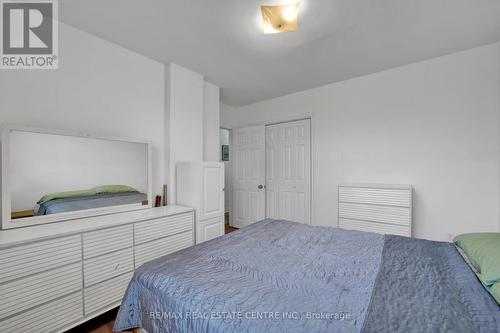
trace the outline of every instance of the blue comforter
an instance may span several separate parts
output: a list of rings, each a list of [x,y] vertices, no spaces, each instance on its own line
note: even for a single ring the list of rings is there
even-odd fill
[[[322,227],[316,227],[285,221],[265,220],[227,235],[155,260],[145,264],[136,271],[123,300],[114,327],[115,332],[139,326],[150,333],[179,332],[434,332],[440,331],[461,332],[500,332],[500,308],[482,286],[452,244]]]

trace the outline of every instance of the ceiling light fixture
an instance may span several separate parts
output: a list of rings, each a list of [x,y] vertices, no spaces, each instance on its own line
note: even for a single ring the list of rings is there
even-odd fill
[[[297,31],[298,25],[298,14],[300,6],[300,3],[293,3],[295,4],[281,5],[269,5],[261,6],[261,10],[263,23],[263,27],[264,33],[268,34],[273,33],[290,32]]]

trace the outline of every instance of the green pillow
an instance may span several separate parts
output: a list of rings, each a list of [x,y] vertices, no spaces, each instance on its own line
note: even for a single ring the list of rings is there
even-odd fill
[[[92,195],[96,194],[96,192],[92,190],[74,190],[76,191],[71,191],[59,192],[48,194],[42,197],[37,203],[38,204],[42,204],[51,200],[68,198],[84,196]]]
[[[123,185],[101,185],[103,186],[94,187],[92,190],[99,194],[100,193],[112,193],[131,192],[137,192],[137,190],[129,186]]]
[[[488,288],[489,291],[495,299],[500,306],[500,282],[499,282]]]
[[[454,238],[454,243],[463,250],[473,265],[479,273],[479,278],[486,287],[490,287],[500,281],[500,233],[472,233],[468,234],[463,234]]]

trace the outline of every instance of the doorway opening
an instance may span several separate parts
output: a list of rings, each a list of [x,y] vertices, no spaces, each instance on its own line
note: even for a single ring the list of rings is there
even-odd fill
[[[225,211],[224,219],[225,225],[225,234],[236,230],[238,230],[232,226],[232,200],[233,202],[232,194],[233,190],[232,179],[233,176],[231,143],[232,139],[231,130],[224,128],[220,128],[220,140],[221,150],[220,161],[224,163],[224,182],[225,194],[224,192],[225,200],[225,205],[224,203]]]

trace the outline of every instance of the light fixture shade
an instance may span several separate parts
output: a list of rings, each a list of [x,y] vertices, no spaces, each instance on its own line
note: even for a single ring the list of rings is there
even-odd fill
[[[295,4],[281,5],[267,5],[261,6],[261,10],[263,22],[264,33],[271,33],[290,32],[297,31],[298,27],[298,14],[300,6],[300,3],[293,3]]]

